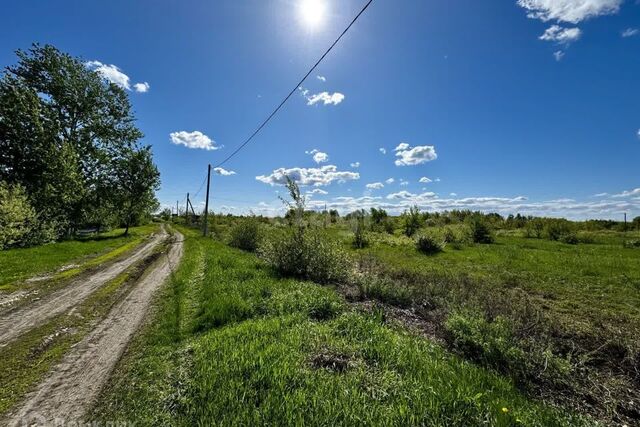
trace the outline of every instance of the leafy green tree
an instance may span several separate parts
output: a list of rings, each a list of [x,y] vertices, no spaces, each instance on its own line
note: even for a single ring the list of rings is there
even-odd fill
[[[113,160],[114,166],[114,174],[113,191],[116,196],[116,204],[120,213],[122,222],[125,227],[125,237],[131,225],[140,222],[144,217],[157,210],[159,205],[154,193],[160,187],[160,175],[157,168],[154,164],[150,147],[145,147],[139,150],[129,149]]]
[[[24,187],[41,219],[73,229],[90,218],[100,196],[98,192],[112,173],[110,160],[135,146],[142,133],[136,128],[128,96],[122,88],[106,81],[97,73],[89,69],[82,60],[61,52],[52,46],[35,44],[27,51],[17,50],[18,65],[8,67],[0,81],[0,179],[10,183],[19,183]]]

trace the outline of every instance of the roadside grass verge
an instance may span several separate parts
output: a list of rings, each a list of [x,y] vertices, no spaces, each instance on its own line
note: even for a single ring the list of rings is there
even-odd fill
[[[278,278],[253,255],[230,248],[219,242],[201,237],[195,231],[179,228],[186,237],[183,261],[156,300],[154,314],[127,351],[88,419],[92,421],[127,421],[145,425],[478,425],[590,425],[591,421],[566,411],[561,411],[524,397],[507,378],[458,358],[425,339],[387,323],[380,313],[354,310],[333,289],[304,281]]]
[[[62,359],[72,346],[82,340],[111,309],[115,304],[122,300],[149,267],[167,247],[161,243],[150,256],[129,268],[97,290],[86,300],[70,312],[59,315],[42,325],[33,329],[0,349],[0,418],[25,396],[29,389],[39,382],[54,365]]]
[[[0,251],[0,270],[2,274],[0,278],[0,291],[11,292],[17,290],[24,285],[24,280],[37,276],[50,275],[46,280],[66,279],[76,275],[87,269],[115,258],[132,249],[142,242],[147,236],[158,229],[158,224],[151,224],[143,226],[131,228],[129,237],[122,236],[123,230],[119,229],[108,232],[95,237],[65,241],[28,248],[20,248]],[[80,265],[61,272],[55,272],[67,264]],[[37,286],[38,282],[32,284]]]

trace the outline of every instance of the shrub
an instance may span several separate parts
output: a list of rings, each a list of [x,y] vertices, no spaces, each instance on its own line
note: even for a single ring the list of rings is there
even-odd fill
[[[525,237],[530,238],[538,238],[538,239],[542,238],[543,233],[544,229],[544,223],[542,219],[538,218],[534,218],[526,223],[525,228]]]
[[[0,181],[0,250],[8,247],[25,245],[29,236],[35,226],[36,215],[34,210],[30,203],[23,187],[19,185],[12,186]]]
[[[443,251],[443,243],[436,238],[435,236],[427,234],[421,234],[416,240],[416,249],[420,252],[427,255],[432,255],[439,252]]]
[[[469,228],[469,232],[471,240],[475,243],[488,244],[493,243],[494,239],[490,226],[487,223],[480,215],[475,215],[468,218],[467,223]]]
[[[571,224],[568,220],[564,219],[548,219],[545,224],[544,228],[544,232],[546,236],[549,240],[557,241],[561,240],[564,236],[572,234],[573,230]]]
[[[360,249],[367,247],[369,243],[369,241],[366,235],[365,226],[365,219],[364,215],[357,215],[354,221],[353,228],[354,234],[352,244],[353,248]]]
[[[442,234],[443,239],[444,243],[454,243],[458,241],[457,237],[453,230],[452,229],[447,227],[448,228],[445,228]]]
[[[249,218],[243,219],[233,227],[230,232],[230,240],[229,245],[247,251],[253,252],[257,250],[262,236],[260,224],[257,219],[251,217]]]
[[[578,236],[574,232],[570,232],[560,236],[559,240],[564,243],[569,244],[578,244],[579,242]]]
[[[261,258],[271,267],[281,275],[304,278],[320,283],[343,282],[347,278],[350,264],[348,256],[337,243],[330,241],[316,231],[306,231],[302,233],[295,229],[267,238],[259,250]]]
[[[259,249],[261,258],[271,267],[281,275],[297,277],[312,280],[319,283],[344,282],[348,275],[350,264],[348,256],[337,243],[329,240],[318,232],[309,230],[306,224],[304,214],[306,201],[295,181],[286,176],[288,192],[291,198],[291,202],[281,199],[290,209],[291,217],[289,228],[286,232],[271,236]]]
[[[411,237],[420,229],[421,223],[419,208],[415,206],[406,211],[402,215],[404,233],[407,237]]]
[[[632,249],[635,248],[640,248],[640,239],[633,239],[631,240],[625,240],[623,243],[623,247],[626,248]]]

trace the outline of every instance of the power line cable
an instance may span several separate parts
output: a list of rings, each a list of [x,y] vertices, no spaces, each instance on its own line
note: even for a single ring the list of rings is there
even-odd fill
[[[193,195],[193,196],[194,201],[202,190],[206,181],[207,177],[206,174],[201,185],[197,192]]]
[[[214,167],[219,167],[223,165],[232,158],[250,142],[266,125],[275,115],[298,89],[321,62],[341,39],[349,30],[370,5],[374,0],[369,0],[360,11],[338,37],[330,46],[320,58],[298,83],[295,86],[277,107],[258,127],[244,142],[222,161]]]

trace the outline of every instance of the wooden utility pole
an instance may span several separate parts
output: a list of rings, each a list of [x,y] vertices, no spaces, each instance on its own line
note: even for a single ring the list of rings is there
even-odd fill
[[[185,224],[191,223],[190,222],[188,217],[189,213],[189,206],[190,202],[189,198],[189,194],[188,192],[186,198],[185,217]]]
[[[203,234],[206,238],[208,231],[208,206],[209,202],[210,184],[210,179],[211,165],[209,164],[208,166],[207,185],[205,204],[204,221],[204,225]]]
[[[627,214],[625,211],[624,216],[624,230],[626,233],[627,229]]]

